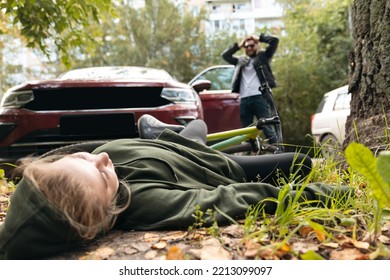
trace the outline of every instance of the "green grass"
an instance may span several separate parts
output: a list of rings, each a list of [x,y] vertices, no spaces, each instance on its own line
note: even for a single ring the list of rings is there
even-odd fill
[[[304,183],[302,189],[305,187],[305,183],[314,182],[320,182],[332,185],[344,185],[352,187],[355,193],[354,197],[345,198],[341,197],[329,197],[328,208],[310,207],[306,202],[299,202],[298,198],[291,200],[287,204],[283,202],[287,193],[284,188],[277,200],[278,206],[276,213],[271,216],[263,214],[255,208],[248,214],[244,225],[254,221],[254,216],[259,216],[263,223],[258,227],[246,227],[251,229],[245,238],[251,238],[255,236],[262,236],[266,233],[272,242],[276,250],[289,243],[306,227],[310,228],[319,243],[340,242],[340,238],[349,237],[356,241],[363,241],[369,243],[373,252],[381,251],[383,256],[383,245],[380,238],[382,226],[390,221],[389,217],[390,207],[390,187],[389,182],[390,156],[389,152],[385,152],[375,157],[369,149],[359,144],[353,143],[346,150],[346,154],[337,157],[325,159],[316,164],[308,179]],[[342,162],[345,159],[349,167],[344,170]],[[390,259],[390,253],[386,251],[385,257]],[[379,257],[374,252],[372,256]],[[309,258],[314,257],[310,254]]]
[[[308,183],[321,182],[330,185],[340,185],[349,186],[354,189],[354,197],[328,197],[327,207],[313,206],[313,201],[302,201],[298,195],[293,198],[289,197],[290,184],[301,181],[293,176],[287,179],[281,176],[279,182],[281,190],[278,198],[266,199],[277,204],[275,215],[264,214],[262,203],[249,208],[245,218],[239,225],[243,228],[242,244],[256,244],[257,252],[252,258],[265,259],[269,258],[274,259],[292,258],[303,259],[335,259],[338,251],[343,251],[347,240],[350,247],[355,247],[362,254],[359,258],[368,259],[390,259],[390,202],[388,198],[390,191],[389,182],[390,170],[390,152],[381,153],[377,158],[364,146],[355,143],[346,148],[346,155],[340,154],[334,157],[317,161],[311,173],[297,192],[302,192]],[[292,248],[294,244],[305,244],[316,241],[320,249],[303,252],[299,252]],[[329,244],[336,247],[334,255],[330,250],[322,249]],[[213,224],[213,232],[217,232]],[[197,228],[203,225],[199,222]],[[347,166],[342,162],[349,162]],[[201,215],[204,220],[206,215]],[[357,256],[351,256],[352,260]]]

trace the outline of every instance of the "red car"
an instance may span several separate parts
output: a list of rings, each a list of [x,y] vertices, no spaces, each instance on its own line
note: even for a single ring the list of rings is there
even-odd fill
[[[234,71],[234,65],[215,65],[205,69],[195,76],[189,83],[191,85],[195,87],[199,93],[203,105],[204,119],[208,126],[209,133],[218,132],[233,129],[241,128],[241,125],[239,111],[239,93],[231,93],[231,84]],[[209,81],[210,86],[204,90],[198,89],[197,82],[200,86],[204,86]]]
[[[9,89],[1,100],[0,115],[0,158],[2,162],[16,159],[29,154],[41,154],[54,148],[68,144],[89,140],[99,140],[138,137],[138,133],[136,125],[138,118],[145,113],[151,114],[163,122],[174,124],[185,124],[192,120],[197,119],[205,119],[211,132],[227,129],[233,123],[229,120],[231,100],[226,102],[221,95],[205,90],[198,94],[194,88],[198,90],[206,88],[211,82],[202,80],[187,84],[179,82],[164,70],[142,67],[92,67],[69,71],[57,79],[27,82]],[[209,114],[204,118],[204,113]],[[207,105],[202,107],[203,102]],[[221,106],[215,103],[219,102]]]
[[[59,146],[82,141],[100,139],[111,139],[123,137],[137,137],[136,122],[141,115],[147,113],[153,115],[164,122],[175,124],[185,124],[194,119],[203,119],[203,110],[199,96],[191,86],[179,82],[174,79],[164,70],[140,67],[95,67],[69,71],[57,79],[27,82],[12,88],[6,92],[1,102],[0,115],[0,159],[16,158],[33,153],[40,154]]]

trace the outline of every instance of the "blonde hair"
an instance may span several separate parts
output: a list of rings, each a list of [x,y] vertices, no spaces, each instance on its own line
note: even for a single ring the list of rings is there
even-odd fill
[[[110,205],[106,205],[95,195],[93,186],[87,184],[84,180],[80,180],[69,172],[66,172],[56,169],[47,172],[47,165],[63,157],[65,155],[54,155],[46,158],[39,159],[33,158],[26,158],[21,161],[19,171],[22,171],[22,176],[30,181],[33,185],[39,189],[52,205],[62,213],[70,224],[77,232],[81,238],[88,239],[93,239],[96,235],[113,227],[117,216],[127,208],[130,203],[130,189],[125,184],[126,198],[121,206],[117,205],[118,193]]]

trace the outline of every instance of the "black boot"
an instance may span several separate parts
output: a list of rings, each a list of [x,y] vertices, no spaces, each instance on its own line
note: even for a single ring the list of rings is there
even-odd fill
[[[166,129],[168,129],[178,133],[182,131],[185,127],[181,125],[177,125],[167,124],[160,121],[151,115],[145,114],[138,119],[138,129],[139,135],[141,139],[155,139]]]

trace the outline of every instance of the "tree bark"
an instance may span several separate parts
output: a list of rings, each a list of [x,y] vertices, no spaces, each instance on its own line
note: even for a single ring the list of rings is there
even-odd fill
[[[390,0],[354,0],[352,11],[354,47],[350,54],[350,64],[349,89],[352,95],[350,116],[347,118],[346,129],[346,138],[344,142],[344,149],[350,142],[360,142],[373,150],[377,150],[384,147],[389,144],[390,102]]]

